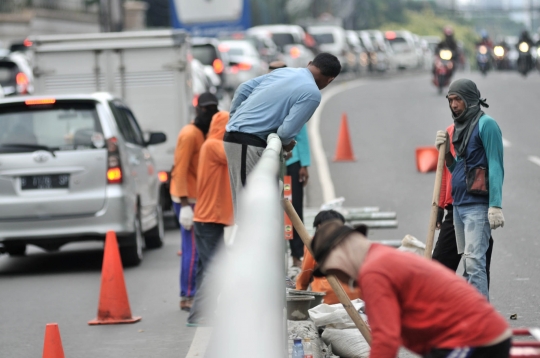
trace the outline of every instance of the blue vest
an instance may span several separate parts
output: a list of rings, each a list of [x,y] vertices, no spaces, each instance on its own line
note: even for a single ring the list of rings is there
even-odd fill
[[[473,195],[467,193],[465,162],[468,170],[481,166],[487,168],[488,164],[486,155],[482,140],[481,140],[479,128],[481,119],[480,119],[473,131],[463,157],[458,157],[456,163],[455,167],[452,173],[452,191],[453,205],[482,204],[489,204],[489,196]]]

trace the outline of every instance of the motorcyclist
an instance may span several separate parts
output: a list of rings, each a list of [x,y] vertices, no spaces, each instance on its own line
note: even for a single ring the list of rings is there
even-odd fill
[[[457,57],[458,54],[459,56],[459,49],[454,37],[454,31],[452,27],[448,26],[447,25],[444,29],[444,38],[437,46],[437,52],[441,50],[442,49],[448,49],[452,51],[454,56]]]
[[[450,71],[450,78],[453,74],[454,69],[457,65],[460,54],[459,48],[456,41],[455,41],[453,28],[447,25],[444,29],[444,39],[437,45],[436,52],[437,57],[441,49],[449,49],[452,53],[452,61],[453,65]],[[435,75],[435,65],[432,71]]]
[[[519,48],[519,44],[520,44],[523,42],[527,43],[529,46],[530,47],[534,45],[534,42],[531,37],[528,31],[527,30],[523,30],[521,34],[517,44],[516,46]]]
[[[481,39],[479,43],[477,43],[477,47],[480,46],[484,45],[485,46],[490,50],[494,49],[493,48],[493,43],[490,38],[487,32],[488,31],[482,30],[481,33]]]
[[[531,37],[528,31],[527,30],[523,30],[521,34],[517,44],[516,43],[516,47],[521,54],[520,46],[523,42],[527,44],[529,49],[534,46],[534,42]],[[525,58],[526,62],[527,68],[530,68],[532,65],[532,58],[530,54],[531,53],[527,53]]]

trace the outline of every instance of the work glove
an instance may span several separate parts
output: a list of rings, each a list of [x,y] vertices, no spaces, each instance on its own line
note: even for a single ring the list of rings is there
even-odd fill
[[[193,227],[193,218],[194,214],[192,209],[190,205],[186,205],[188,206],[182,206],[180,211],[179,218],[179,222],[184,229],[189,230]]]
[[[502,209],[497,207],[490,207],[488,211],[488,218],[490,225],[491,229],[494,230],[498,228],[499,227],[504,227],[504,222],[505,222],[503,214]]]
[[[441,145],[447,142],[448,138],[448,133],[445,131],[438,130],[436,136],[435,145],[438,151]]]

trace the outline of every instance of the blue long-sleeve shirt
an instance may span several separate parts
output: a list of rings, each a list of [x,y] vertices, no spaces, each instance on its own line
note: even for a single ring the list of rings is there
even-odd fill
[[[488,170],[489,184],[489,197],[485,197],[468,194],[466,190],[466,180],[465,163],[464,158],[460,157],[454,158],[456,159],[449,169],[452,174],[452,196],[454,200],[454,205],[459,205],[486,202],[491,207],[497,207],[502,208],[502,189],[504,178],[503,153],[502,134],[500,128],[493,118],[487,115],[483,115],[473,132],[466,150],[464,154],[468,170],[478,166],[487,166]]]
[[[299,133],[295,138],[297,143],[292,151],[292,157],[286,161],[286,166],[299,162],[302,167],[306,167],[310,166],[311,162],[310,150],[308,134],[307,125],[304,125]]]
[[[245,82],[236,90],[231,106],[230,119],[226,128],[227,132],[239,132],[257,135],[265,140],[270,133],[277,133],[284,145],[289,144],[298,134],[304,125],[311,117],[321,101],[321,94],[309,69],[305,68],[284,68],[275,70],[270,73]]]

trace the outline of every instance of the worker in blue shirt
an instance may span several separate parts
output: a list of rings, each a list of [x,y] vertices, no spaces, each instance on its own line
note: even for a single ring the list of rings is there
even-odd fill
[[[290,152],[286,162],[287,171],[286,175],[291,176],[292,185],[292,204],[301,220],[303,221],[303,194],[304,188],[307,184],[309,176],[307,167],[308,168],[311,162],[309,141],[307,129],[307,125],[304,125],[299,133],[295,138],[296,144],[292,151]],[[302,263],[301,259],[304,253],[304,244],[296,230],[293,229],[293,239],[289,241],[293,263],[293,266],[301,268]],[[283,61],[274,61],[269,64],[269,71],[287,67]]]
[[[337,77],[341,70],[341,66],[336,56],[326,53],[321,53],[304,68],[281,68],[264,75],[245,82],[238,87],[232,100],[229,120],[224,138],[224,145],[227,156],[235,217],[235,222],[238,218],[237,205],[237,199],[238,195],[246,183],[246,179],[260,158],[266,146],[267,136],[272,133],[277,133],[282,142],[284,152],[292,151],[296,143],[294,139],[314,113],[321,100],[321,91]]]
[[[475,83],[467,79],[455,80],[450,86],[447,97],[454,122],[454,130],[452,140],[456,156],[447,150],[445,158],[446,164],[452,175],[452,189],[454,224],[458,254],[463,254],[464,274],[465,279],[474,286],[489,300],[488,284],[486,270],[486,255],[492,230],[504,226],[504,218],[502,210],[502,189],[504,176],[502,133],[496,121],[482,111],[481,107],[490,107],[482,97]],[[448,132],[438,130],[436,138],[437,147],[448,141]]]

